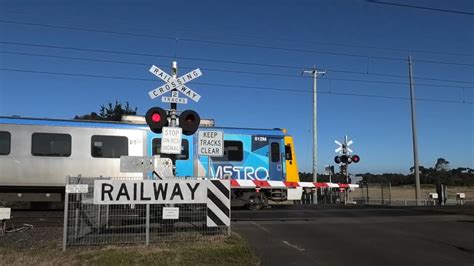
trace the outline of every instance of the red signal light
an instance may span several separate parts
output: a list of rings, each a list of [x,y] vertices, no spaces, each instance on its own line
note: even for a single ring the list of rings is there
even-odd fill
[[[358,155],[354,155],[352,156],[352,160],[354,163],[358,163],[360,161],[360,157]]]
[[[161,119],[161,117],[159,113],[153,113],[151,117],[151,120],[154,122],[159,122]]]
[[[185,122],[188,123],[194,123],[195,119],[196,118],[192,115],[187,115],[184,119]]]
[[[153,107],[148,110],[145,116],[145,120],[151,131],[158,134],[162,132],[162,128],[168,125],[168,123],[167,114],[165,110],[159,107]]]
[[[179,119],[179,126],[184,130],[182,131],[184,135],[190,135],[194,134],[197,130],[199,126],[200,122],[200,116],[195,111],[191,110],[185,110],[180,114]]]

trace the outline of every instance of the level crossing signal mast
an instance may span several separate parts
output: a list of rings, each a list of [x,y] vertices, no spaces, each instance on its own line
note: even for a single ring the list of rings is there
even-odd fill
[[[335,150],[335,152],[340,154],[334,158],[335,163],[340,164],[340,169],[342,174],[347,177],[347,182],[349,182],[348,165],[352,163],[357,163],[360,161],[360,157],[356,154],[352,154],[353,150],[348,147],[349,146],[354,142],[351,140],[348,141],[348,137],[346,135],[344,138],[344,142],[342,143],[336,140],[334,142],[340,146]]]
[[[149,96],[152,100],[160,96],[163,103],[170,103],[169,111],[159,107],[153,107],[148,110],[145,116],[145,120],[151,131],[158,134],[162,134],[162,138],[160,150],[162,154],[169,154],[173,167],[173,174],[175,174],[176,166],[176,155],[181,154],[182,134],[187,135],[193,135],[198,129],[200,122],[200,117],[198,113],[192,110],[186,110],[178,113],[177,104],[187,104],[189,99],[195,102],[199,101],[201,97],[199,94],[187,86],[185,84],[203,75],[199,68],[195,69],[190,72],[178,77],[178,71],[177,62],[173,60],[171,68],[171,74],[167,73],[163,70],[154,65],[150,66],[149,72],[166,83],[148,92]],[[180,93],[188,98],[180,98]],[[171,96],[163,96],[167,93],[171,93]]]

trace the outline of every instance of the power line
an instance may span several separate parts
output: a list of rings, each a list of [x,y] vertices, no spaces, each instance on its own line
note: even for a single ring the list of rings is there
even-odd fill
[[[191,39],[179,39],[183,41],[188,41],[204,43],[224,45],[230,46],[245,47],[257,48],[266,49],[297,52],[310,53],[323,54],[339,56],[353,57],[362,58],[377,59],[397,61],[401,61],[405,62],[406,59],[401,58],[378,56],[373,56],[365,55],[350,53],[332,52],[312,50],[292,48],[285,48],[281,47],[269,46],[250,44],[242,44],[230,42],[214,41],[201,40]],[[411,60],[414,62],[423,63],[440,64],[449,65],[468,66],[472,67],[474,64],[463,63],[449,62],[429,60],[416,59],[418,60]]]
[[[145,53],[141,53],[122,51],[116,51],[101,49],[96,49],[73,47],[59,46],[38,44],[26,43],[14,42],[0,41],[3,44],[25,46],[48,48],[80,51],[93,52],[107,53],[123,55],[145,56],[150,57],[158,57],[174,59],[174,56],[170,56],[158,54]],[[251,66],[268,67],[288,69],[301,69],[305,66],[283,65],[256,63],[229,60],[213,59],[205,58],[183,57],[176,57],[181,59],[206,62],[221,63],[244,65]],[[406,79],[407,76],[388,74],[378,73],[369,73],[365,72],[344,70],[334,69],[326,69],[332,72],[355,74],[369,75],[402,78]],[[427,80],[447,82],[472,84],[474,82],[468,81],[454,80],[442,79],[423,77],[417,77],[418,80]]]
[[[161,39],[175,40],[176,38],[171,37],[167,36],[154,35],[146,34],[141,34],[126,32],[115,31],[105,30],[101,30],[86,28],[67,26],[62,26],[47,24],[34,23],[24,22],[14,21],[4,20],[0,20],[0,23],[13,24],[23,25],[28,26],[36,26],[49,28],[60,29],[72,30],[89,32],[102,33],[133,36],[140,37],[154,38]]]
[[[0,20],[0,23],[21,24],[19,25],[37,26],[61,29],[69,29],[74,30],[113,34],[127,35],[139,37],[157,38],[160,39],[175,40],[179,39],[180,41],[195,42],[230,46],[255,48],[297,52],[309,53],[324,54],[337,56],[341,56],[363,58],[368,58],[385,60],[400,61],[405,62],[407,59],[401,58],[363,55],[359,54],[323,51],[303,49],[282,47],[271,46],[251,44],[245,44],[232,42],[214,41],[197,39],[187,38],[182,38],[160,35],[140,34],[114,31],[90,29],[86,28],[63,26],[51,25],[47,24],[31,23],[11,21],[4,20]],[[473,67],[474,64],[453,62],[449,62],[417,59],[412,61],[414,62],[449,65],[466,66]]]
[[[474,13],[461,11],[453,10],[441,9],[429,7],[417,6],[405,4],[397,3],[386,2],[382,1],[372,0],[367,0],[366,2],[384,5],[389,5],[401,7],[418,9],[427,10],[433,11],[450,13],[466,15],[474,15]]]
[[[32,56],[63,59],[72,60],[85,61],[105,63],[111,63],[131,65],[146,66],[150,65],[147,63],[124,61],[101,59],[86,58],[82,57],[77,57],[63,56],[20,52],[0,51],[0,53],[16,55],[28,56]],[[273,73],[258,72],[250,71],[232,70],[213,68],[207,68],[201,68],[206,71],[211,71],[229,73],[243,74],[260,75],[278,77],[287,77],[303,79],[307,79],[307,77],[300,75],[296,75]],[[403,85],[407,85],[410,83],[404,82],[384,81],[355,79],[335,78],[322,77],[322,79],[329,80],[343,81],[360,82],[369,83],[390,84]],[[474,87],[447,85],[431,84],[417,83],[416,86],[435,87],[440,87],[445,88],[445,87],[466,89],[474,89]],[[189,67],[184,66],[180,68],[187,69],[192,69]],[[161,65],[158,67],[166,67],[168,66]]]
[[[116,76],[97,75],[87,74],[73,73],[57,72],[41,71],[21,69],[0,68],[0,71],[18,72],[25,73],[43,74],[54,75],[68,76],[81,77],[96,78],[115,79],[124,80],[147,81],[156,81],[156,79],[152,79],[136,78]],[[283,88],[266,87],[258,86],[236,85],[232,84],[212,83],[196,82],[193,84],[199,85],[220,87],[241,88],[249,89],[266,90],[288,92],[310,93],[314,93],[312,91]],[[348,93],[329,91],[320,91],[317,93],[321,94],[350,96],[361,97],[380,98],[389,99],[393,99],[410,100],[406,97],[393,96],[389,96],[369,94]],[[473,104],[473,102],[460,101],[446,100],[432,99],[422,98],[415,99],[419,101],[438,102],[448,103],[467,104]]]
[[[332,69],[325,69],[334,72],[344,73],[353,74],[362,74],[378,76],[390,77],[399,78],[408,78],[408,77],[400,75],[389,74],[379,73],[369,73],[357,71],[344,70]],[[416,79],[421,80],[441,81],[444,82],[464,83],[470,84],[474,83],[474,82],[468,81],[453,80],[447,79],[442,79],[425,77],[421,77],[417,76]]]
[[[325,45],[344,46],[346,47],[363,48],[384,50],[399,51],[407,53],[414,52],[418,53],[435,54],[443,55],[464,56],[474,56],[473,54],[469,54],[448,52],[431,51],[425,50],[409,49],[389,47],[385,47],[369,45],[363,45],[343,43],[326,42],[314,41],[299,41],[294,39],[278,38],[272,38],[271,41],[282,41],[294,43],[308,43]],[[107,30],[100,30],[87,28],[68,26],[62,26],[47,24],[25,22],[8,20],[0,20],[0,23],[14,24],[28,26],[34,26],[51,28],[72,30],[101,33],[121,35],[127,35],[131,36],[152,38],[174,40],[180,37],[177,36],[175,37],[159,35],[144,34],[140,34],[127,32],[113,31]],[[237,34],[239,35],[249,37],[256,39],[269,40],[268,38],[260,36],[254,35],[244,34]]]
[[[405,54],[412,53],[437,54],[438,55],[463,56],[474,56],[474,54],[470,54],[449,52],[445,52],[426,50],[411,49],[405,48],[385,47],[370,45],[351,44],[345,43],[330,42],[326,42],[306,40],[292,39],[277,37],[273,37],[271,38],[260,35],[256,35],[237,33],[233,32],[232,35],[239,35],[247,38],[248,37],[255,39],[268,40],[273,42],[277,41],[293,43],[313,44],[326,45],[338,46],[358,48],[371,49],[383,50],[404,52]],[[185,32],[194,32],[195,30],[190,31],[186,28],[184,29],[178,29]],[[211,31],[207,30],[210,32],[214,32],[216,31]]]

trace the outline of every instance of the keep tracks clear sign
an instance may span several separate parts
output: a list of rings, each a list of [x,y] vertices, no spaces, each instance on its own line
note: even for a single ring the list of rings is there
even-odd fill
[[[222,157],[224,154],[223,131],[198,131],[198,155],[208,156],[213,157]]]

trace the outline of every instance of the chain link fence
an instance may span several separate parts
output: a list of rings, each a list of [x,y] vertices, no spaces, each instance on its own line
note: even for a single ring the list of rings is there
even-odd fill
[[[116,244],[145,244],[161,242],[200,241],[211,241],[217,237],[230,235],[230,226],[220,226],[210,227],[206,226],[207,204],[131,204],[97,205],[93,204],[94,186],[94,180],[124,180],[126,179],[111,178],[68,177],[67,184],[74,185],[87,185],[87,193],[67,193],[65,201],[63,251],[68,246]],[[179,207],[179,219],[163,219],[163,211],[164,207]]]

